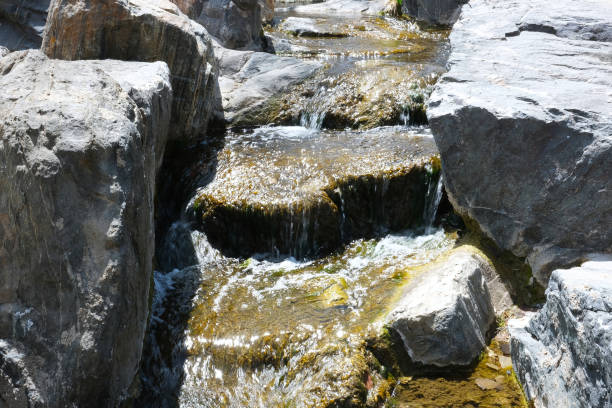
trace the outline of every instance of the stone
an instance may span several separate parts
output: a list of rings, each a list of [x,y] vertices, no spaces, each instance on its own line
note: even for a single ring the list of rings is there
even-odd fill
[[[248,257],[255,253],[280,253],[298,257],[323,255],[354,239],[377,236],[384,231],[398,231],[423,225],[427,192],[436,186],[438,170],[435,146],[426,131],[388,128],[364,132],[351,131],[328,133],[300,127],[262,127],[251,133],[240,132],[226,135],[225,145],[216,155],[217,165],[215,174],[193,193],[189,206],[196,227],[205,233],[213,245],[224,250],[227,255]]]
[[[260,51],[266,47],[262,29],[262,16],[260,0],[173,0],[185,14],[205,27],[207,31],[225,47],[232,49],[253,50]]]
[[[338,38],[347,37],[348,33],[340,31],[325,30],[324,27],[318,26],[316,20],[311,18],[299,17],[288,17],[278,26],[282,30],[288,32],[296,36],[309,37],[317,37]]]
[[[43,51],[52,58],[72,60],[81,59],[108,59],[150,61],[166,61],[172,74],[173,101],[170,132],[171,140],[205,138],[210,115],[214,108],[213,104],[218,101],[217,67],[209,37],[205,29],[180,12],[176,5],[164,0],[107,1],[103,0],[54,0],[51,5],[42,47]]]
[[[219,61],[220,72],[219,83],[221,101],[215,105],[221,108],[214,111],[217,121],[224,121],[230,127],[261,125],[267,123],[266,111],[269,107],[270,100],[313,75],[323,65],[319,62],[305,61],[291,57],[282,57],[263,52],[243,51],[236,51],[216,46],[215,53]]]
[[[460,14],[462,5],[468,3],[468,0],[402,0],[401,5],[401,10],[403,14],[411,16],[420,21],[436,25],[451,25],[456,22]]]
[[[498,356],[499,363],[502,369],[503,368],[508,368],[508,367],[512,368],[512,361],[511,357],[503,356]]]
[[[0,251],[0,401],[11,406],[50,407],[91,405],[116,406],[129,397],[131,385],[137,375],[149,309],[148,301],[153,269],[154,233],[153,204],[156,172],[167,136],[171,99],[170,75],[166,63],[50,60],[38,50],[14,52],[0,59]]]
[[[475,379],[475,382],[478,387],[483,390],[491,390],[499,388],[500,384],[496,381],[484,378],[479,378]]]
[[[326,16],[331,14],[348,15],[379,15],[386,10],[387,0],[328,0],[323,2],[314,2],[311,4],[299,5],[292,7],[292,10],[299,13],[309,15],[319,15]]]
[[[401,295],[389,314],[384,319],[384,323],[387,328],[399,334],[409,358],[414,362],[429,366],[439,366],[470,365],[478,356],[486,345],[486,336],[494,321],[495,315],[485,280],[485,270],[492,268],[490,262],[471,247],[463,246],[449,252],[440,259],[429,264],[401,290]]]
[[[274,17],[275,7],[275,0],[259,0],[259,4],[261,9],[261,17],[263,22],[267,24],[272,23]]]
[[[588,261],[577,267],[556,270],[552,274],[547,291],[547,302],[541,310],[524,318],[509,320],[509,327],[512,338],[511,344],[512,360],[515,370],[528,398],[534,401],[536,407],[558,406],[577,407],[612,407],[612,255],[591,255]]]
[[[49,5],[49,0],[29,0],[25,1],[9,0],[0,0],[0,45],[4,46],[12,51],[33,48],[40,48],[41,42]]]
[[[4,57],[4,56],[9,54],[10,52],[10,50],[8,48],[0,46],[0,58]]]
[[[562,1],[558,2],[509,0],[498,1],[484,0],[463,7],[462,13],[451,34],[450,70],[440,80],[429,101],[427,116],[441,154],[446,191],[455,209],[465,218],[478,224],[479,228],[501,248],[527,260],[537,281],[546,286],[550,272],[557,267],[570,265],[589,252],[612,252],[612,180],[609,176],[612,172],[612,101],[609,95],[612,73],[609,57],[612,53],[612,43],[603,41],[612,30],[612,4],[602,0],[583,2]]]

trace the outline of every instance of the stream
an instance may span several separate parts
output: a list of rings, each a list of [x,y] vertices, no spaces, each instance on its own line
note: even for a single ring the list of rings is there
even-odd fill
[[[175,407],[353,407],[524,406],[523,396],[509,373],[502,374],[501,389],[486,391],[473,385],[473,375],[494,378],[500,374],[486,368],[495,358],[494,345],[474,367],[443,373],[396,373],[382,362],[375,346],[384,332],[381,321],[396,300],[402,286],[420,273],[422,267],[456,246],[459,239],[457,231],[440,224],[439,206],[443,199],[440,163],[424,112],[424,104],[443,68],[448,54],[448,30],[422,28],[410,20],[360,15],[322,15],[320,5],[285,7],[279,5],[274,24],[266,30],[278,54],[325,62],[317,74],[279,98],[277,116],[284,126],[267,125],[251,129],[229,129],[221,140],[193,147],[187,173],[193,187],[181,216],[169,223],[158,254],[151,320],[144,353],[141,406]]]

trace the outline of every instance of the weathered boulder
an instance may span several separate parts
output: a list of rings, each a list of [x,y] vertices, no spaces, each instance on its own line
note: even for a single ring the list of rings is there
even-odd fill
[[[11,407],[117,406],[126,396],[138,370],[147,318],[154,243],[153,208],[155,174],[167,135],[171,102],[170,74],[166,64],[110,61],[65,61],[48,59],[39,51],[13,52],[0,60],[0,261],[0,401]]]
[[[406,352],[413,362],[432,366],[467,365],[472,363],[486,345],[486,334],[494,321],[495,315],[485,278],[485,274],[494,274],[491,263],[471,247],[464,246],[449,252],[435,262],[425,265],[423,270],[402,289],[399,300],[385,319],[385,326],[400,335]]]
[[[505,0],[501,1],[482,0],[464,7],[451,35],[450,71],[442,77],[430,99],[427,114],[437,144],[440,150],[446,190],[457,211],[463,216],[477,222],[481,230],[499,246],[527,259],[538,281],[545,285],[552,269],[570,263],[586,253],[612,251],[612,145],[612,100],[609,95],[612,73],[609,57],[612,53],[612,44],[604,41],[612,31],[612,3],[600,0],[576,3],[571,1],[558,2]]]
[[[224,148],[217,154],[216,173],[193,196],[191,207],[197,214],[195,225],[206,234],[211,243],[233,256],[250,256],[254,253],[281,253],[298,257],[325,254],[354,239],[374,236],[386,231],[398,231],[423,225],[427,192],[435,187],[438,180],[438,163],[433,139],[424,131],[389,128],[363,132],[344,131],[331,134],[300,127],[263,127],[250,134],[240,133],[227,135]],[[210,174],[205,166],[201,166],[203,174]]]
[[[205,134],[214,102],[219,100],[218,96],[216,66],[209,37],[205,29],[180,12],[176,5],[164,0],[54,0],[51,5],[42,48],[51,57],[71,60],[82,59],[108,59],[150,61],[166,61],[172,74],[173,101],[170,138],[202,138]]]
[[[232,49],[262,50],[265,46],[265,40],[263,36],[261,6],[259,0],[173,0],[186,15],[204,26],[209,33],[213,36],[225,47]]]
[[[312,76],[321,67],[321,63],[312,61],[305,61],[290,57],[282,57],[263,52],[243,51],[238,51],[220,47],[215,47],[215,54],[219,61],[219,87],[222,100],[216,106],[223,108],[215,110],[215,117],[219,120],[224,120],[230,126],[246,126],[267,124],[267,118],[265,112],[269,107],[269,103],[272,98],[287,91],[290,87],[299,83]]]
[[[9,49],[5,47],[0,46],[0,58],[10,53]]]
[[[0,0],[0,44],[11,50],[20,50],[30,48],[38,48],[40,47],[47,14],[47,10],[49,6],[49,0],[30,0],[26,1],[6,0]]]
[[[547,291],[547,302],[540,311],[523,319],[509,321],[513,365],[528,398],[534,401],[536,407],[612,407],[612,256],[593,256],[579,267],[553,271]]]
[[[401,5],[402,13],[413,17],[418,20],[431,24],[442,25],[451,25],[456,22],[460,14],[462,5],[467,3],[469,0],[402,0]]]

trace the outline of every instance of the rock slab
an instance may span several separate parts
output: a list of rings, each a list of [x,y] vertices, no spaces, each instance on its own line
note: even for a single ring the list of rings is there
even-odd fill
[[[456,22],[460,14],[462,5],[467,3],[469,0],[403,0],[401,3],[401,9],[402,13],[410,16],[416,19],[430,24],[441,25],[451,25]]]
[[[547,291],[547,302],[539,312],[520,320],[510,320],[509,325],[511,336],[511,350],[514,367],[528,398],[534,401],[536,407],[612,407],[612,256],[594,256],[579,267],[553,271]]]
[[[403,290],[399,301],[385,318],[385,326],[400,335],[406,351],[413,362],[441,367],[455,365],[467,365],[472,363],[486,345],[486,335],[494,320],[495,314],[484,275],[495,274],[490,263],[470,247],[463,246],[452,251],[440,260],[426,266],[427,269],[411,280]]]
[[[111,61],[70,61],[51,60],[38,51],[13,52],[0,60],[0,253],[0,401],[15,407],[117,406],[129,396],[131,385],[138,370],[149,306],[154,240],[153,200],[156,171],[167,135],[171,102],[170,76],[167,64]]]
[[[132,0],[128,1],[84,0],[54,0],[51,4],[43,41],[42,49],[49,57],[69,60],[86,59],[113,59],[133,61],[163,61],[167,63],[172,74],[173,101],[170,134],[171,139],[199,139],[204,137],[214,102],[218,100],[217,67],[208,33],[202,26],[192,21],[180,11],[176,5],[165,0]]]
[[[466,5],[451,34],[450,71],[442,77],[430,99],[427,114],[441,157],[446,189],[455,208],[461,215],[476,222],[484,233],[495,241],[497,245],[527,259],[538,281],[545,286],[552,270],[571,263],[587,253],[612,251],[612,140],[611,64],[612,44],[608,40],[612,31],[612,3],[600,0],[582,2],[562,1],[558,2],[509,0],[498,1],[482,0]]]

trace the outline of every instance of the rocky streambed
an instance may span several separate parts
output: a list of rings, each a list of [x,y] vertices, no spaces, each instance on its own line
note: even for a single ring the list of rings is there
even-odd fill
[[[321,13],[320,5],[279,8],[278,3],[275,20],[266,32],[278,55],[219,49],[224,120],[233,127],[216,140],[190,148],[182,179],[187,186],[182,209],[170,222],[159,248],[151,324],[144,353],[141,406],[230,407],[273,406],[318,407],[440,406],[448,403],[526,406],[507,356],[492,342],[496,317],[513,303],[487,255],[462,241],[451,221],[445,220],[447,231],[440,225],[441,215],[451,216],[445,204],[437,149],[426,123],[425,104],[434,83],[445,67],[448,30],[423,28],[413,21],[373,15]],[[265,87],[277,81],[290,81],[284,89]]]
[[[475,0],[464,6],[464,0],[337,0],[276,3],[269,0],[111,0],[36,0],[29,2],[0,1],[0,407],[128,406],[159,407],[612,407],[610,230],[610,51],[612,9],[606,0],[571,1]]]

